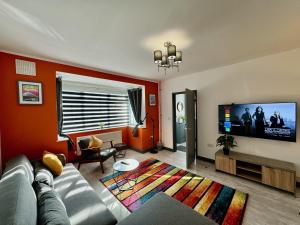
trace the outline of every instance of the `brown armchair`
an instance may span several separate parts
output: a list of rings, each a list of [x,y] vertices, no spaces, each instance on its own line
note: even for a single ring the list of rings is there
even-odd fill
[[[110,143],[109,147],[104,149],[96,148],[88,148],[90,140],[90,138],[83,138],[85,139],[81,139],[78,143],[80,150],[81,153],[79,157],[78,164],[78,171],[80,168],[81,164],[87,163],[100,162],[102,173],[104,173],[104,169],[103,164],[105,161],[111,157],[113,157],[115,162],[116,160],[116,150],[113,146],[113,142],[111,141],[105,141],[102,143]]]

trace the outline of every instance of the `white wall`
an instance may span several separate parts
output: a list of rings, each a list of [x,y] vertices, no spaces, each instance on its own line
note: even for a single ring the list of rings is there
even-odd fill
[[[194,74],[180,77],[163,81],[161,87],[162,125],[162,138],[163,144],[167,147],[172,148],[172,92],[182,91],[186,88],[198,90],[198,155],[213,159],[216,151],[215,141],[218,136],[218,113],[217,108],[219,104],[241,103],[262,102],[284,102],[295,101],[298,103],[297,118],[297,142],[293,143],[280,141],[241,137],[236,137],[239,146],[234,150],[248,153],[293,162],[297,168],[297,176],[300,177],[300,105],[300,48],[295,50],[268,56],[244,62]],[[184,69],[184,63],[181,68]]]

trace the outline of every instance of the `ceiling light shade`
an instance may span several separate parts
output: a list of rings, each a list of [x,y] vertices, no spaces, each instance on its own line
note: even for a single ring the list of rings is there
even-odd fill
[[[155,50],[154,53],[154,62],[157,63],[161,63],[162,59],[162,51],[160,50]]]
[[[162,56],[161,66],[165,66],[164,67],[168,65],[168,59],[166,55]]]
[[[176,55],[176,46],[171,44],[171,46],[170,44],[167,48],[168,58],[171,59],[175,59]]]
[[[174,60],[174,63],[178,64],[182,62],[182,52],[180,51],[176,51],[176,56]]]
[[[176,51],[176,46],[169,41],[168,41],[164,43],[164,47],[166,47],[166,53],[164,52],[163,54],[161,50],[155,50],[154,53],[154,62],[157,64],[158,72],[160,71],[160,68],[163,68],[166,75],[167,68],[168,69],[178,68],[177,69],[178,73],[179,71],[179,65],[182,61],[182,51]]]

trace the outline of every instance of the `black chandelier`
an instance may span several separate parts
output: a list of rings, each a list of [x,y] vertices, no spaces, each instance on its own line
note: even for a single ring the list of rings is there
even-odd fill
[[[167,69],[177,67],[178,72],[179,70],[179,65],[182,61],[182,51],[176,51],[176,46],[170,42],[165,42],[164,45],[167,49],[167,54],[163,54],[161,50],[155,50],[154,53],[154,64],[155,62],[158,66],[158,70],[159,72],[159,68],[164,68],[165,74]]]

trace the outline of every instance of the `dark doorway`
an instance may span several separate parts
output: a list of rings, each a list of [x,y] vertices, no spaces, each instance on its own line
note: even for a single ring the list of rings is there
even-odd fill
[[[172,94],[173,122],[173,150],[176,151],[181,151],[186,152],[187,136],[187,132],[186,128],[187,128],[186,124],[187,120],[186,109],[186,92],[184,91],[182,92],[177,92]],[[197,91],[193,91],[195,99],[194,103],[195,107],[194,106],[195,112],[195,119],[196,121],[197,115]],[[196,135],[195,142],[197,142],[197,122],[195,121],[195,133]],[[196,148],[197,148],[197,144],[195,144]],[[195,149],[196,152],[198,150],[196,149]]]

